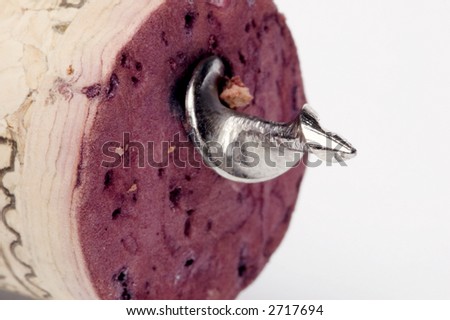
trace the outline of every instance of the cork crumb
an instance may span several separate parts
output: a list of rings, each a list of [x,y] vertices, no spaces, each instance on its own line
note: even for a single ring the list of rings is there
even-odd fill
[[[93,99],[101,94],[101,88],[102,90],[101,84],[97,83],[88,87],[84,87],[81,92],[89,99]]]
[[[174,152],[176,148],[175,146],[170,146],[168,150],[168,154],[170,154]]]
[[[69,65],[66,70],[67,75],[73,75],[74,71],[73,66],[71,65]]]
[[[137,191],[138,188],[136,183],[135,183],[129,188],[128,193],[132,193],[136,191]]]
[[[224,89],[220,96],[221,99],[232,109],[234,109],[247,106],[251,103],[254,97],[250,94],[250,90],[245,85],[239,76],[235,76],[230,79],[228,79]]]
[[[64,22],[62,23],[57,24],[53,26],[52,25],[52,29],[56,32],[60,34],[64,34],[69,26],[71,24],[68,22]]]
[[[119,148],[115,148],[115,153],[119,155],[119,156],[123,156],[124,154],[125,153],[123,148],[121,147],[117,147]]]

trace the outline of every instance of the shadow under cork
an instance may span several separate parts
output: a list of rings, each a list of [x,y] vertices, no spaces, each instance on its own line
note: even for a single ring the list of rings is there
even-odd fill
[[[31,300],[30,298],[19,294],[6,291],[1,291],[0,289],[0,300]]]

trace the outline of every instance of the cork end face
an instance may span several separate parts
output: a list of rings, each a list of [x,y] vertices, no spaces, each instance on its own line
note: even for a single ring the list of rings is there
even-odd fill
[[[109,82],[101,85],[97,115],[83,149],[79,191],[82,196],[77,211],[78,227],[85,261],[98,294],[101,299],[232,299],[256,278],[283,237],[295,205],[304,169],[300,167],[273,181],[251,185],[244,185],[223,179],[202,163],[183,128],[184,97],[191,72],[199,60],[214,53],[226,61],[232,75],[239,75],[248,89],[242,112],[275,121],[287,121],[297,114],[300,106],[305,102],[296,48],[284,21],[270,0],[253,2],[240,1],[233,5],[218,6],[206,1],[184,2],[169,0],[155,10],[129,43],[118,52],[116,63]],[[85,94],[96,95],[95,81]],[[109,158],[105,158],[104,147],[108,143]],[[185,159],[198,159],[189,164]]]

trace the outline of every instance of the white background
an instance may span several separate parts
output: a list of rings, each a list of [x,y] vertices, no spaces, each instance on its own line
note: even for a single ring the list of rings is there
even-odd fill
[[[320,167],[309,170],[303,183],[299,201],[287,236],[260,278],[240,296],[245,299],[450,299],[450,18],[450,0],[277,0],[277,4],[286,17],[298,47],[308,101],[318,112],[325,127],[340,133],[351,141],[359,151],[358,157],[348,162],[348,167]]]
[[[320,167],[309,170],[303,183],[298,205],[286,238],[260,277],[239,297],[246,299],[409,299],[450,298],[450,153],[449,149],[450,127],[450,0],[278,0],[279,9],[285,14],[298,46],[307,96],[310,103],[319,113],[324,125],[348,138],[358,148],[359,156],[348,162],[348,167]]]

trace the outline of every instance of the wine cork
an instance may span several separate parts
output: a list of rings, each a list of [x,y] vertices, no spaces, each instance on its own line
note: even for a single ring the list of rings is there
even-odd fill
[[[275,121],[290,120],[305,102],[296,48],[283,17],[270,0],[253,1],[97,0],[7,1],[1,17],[0,109],[0,288],[40,299],[231,299],[256,278],[282,239],[293,211],[304,170],[303,165],[288,175],[263,184],[242,185],[221,178],[203,164],[179,166],[172,159],[196,154],[183,127],[183,101],[189,73],[201,58],[214,54],[227,60],[229,76],[240,75],[254,98],[244,112]],[[174,142],[164,152],[154,149],[155,153],[166,155],[171,162],[162,168],[145,162],[141,167],[138,144],[160,146],[166,141]],[[114,166],[105,165],[105,144],[118,141],[114,152],[121,163]]]

